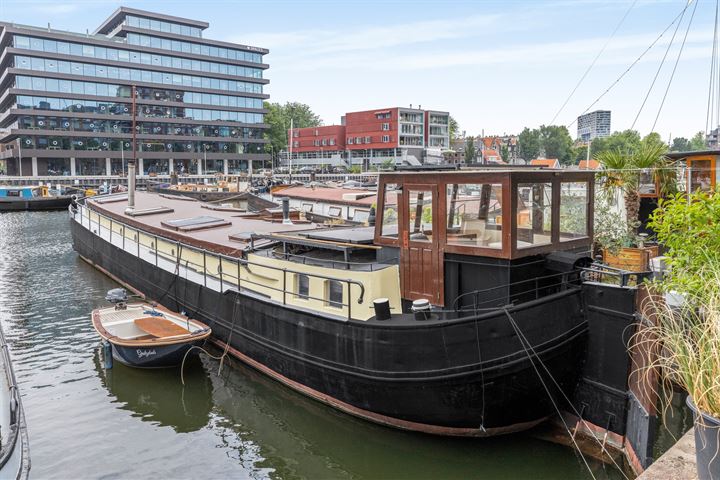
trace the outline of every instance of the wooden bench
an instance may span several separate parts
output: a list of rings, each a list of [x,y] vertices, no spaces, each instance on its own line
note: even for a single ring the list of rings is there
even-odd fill
[[[161,317],[154,317],[151,316],[139,318],[134,320],[135,325],[140,329],[153,337],[160,338],[172,337],[190,334],[191,332],[169,320]]]

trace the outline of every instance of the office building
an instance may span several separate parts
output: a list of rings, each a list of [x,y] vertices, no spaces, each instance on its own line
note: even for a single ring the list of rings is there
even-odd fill
[[[10,175],[99,175],[124,174],[128,158],[132,158],[133,86],[136,100],[136,154],[139,175],[167,174],[172,171],[196,174],[215,172],[233,173],[247,170],[249,162],[270,160],[265,152],[263,100],[269,97],[263,93],[266,49],[206,39],[203,34],[209,23],[122,7],[117,10],[92,33],[76,33],[0,22],[0,44],[3,74],[0,78],[0,128],[4,132],[0,141],[6,148],[0,154]]]
[[[608,137],[611,133],[611,111],[607,110],[599,110],[582,115],[577,118],[577,140],[583,142],[588,142],[596,138]]]

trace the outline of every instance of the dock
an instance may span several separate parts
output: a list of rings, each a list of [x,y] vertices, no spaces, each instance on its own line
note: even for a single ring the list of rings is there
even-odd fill
[[[638,480],[694,480],[698,478],[696,467],[694,429],[691,429],[680,438],[678,442],[669,449],[638,477]]]

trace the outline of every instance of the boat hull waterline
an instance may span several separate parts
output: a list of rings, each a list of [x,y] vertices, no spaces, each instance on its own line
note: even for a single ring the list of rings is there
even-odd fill
[[[162,298],[165,307],[192,312],[193,317],[213,326],[214,341],[223,343],[230,339],[230,351],[241,360],[298,391],[346,412],[379,423],[412,430],[446,435],[483,436],[525,430],[555,413],[544,385],[549,387],[553,396],[558,393],[547,375],[540,381],[535,368],[543,372],[537,357],[566,392],[575,386],[587,334],[579,290],[570,290],[512,309],[517,324],[534,347],[532,355],[522,347],[503,311],[444,325],[421,322],[400,328],[384,325],[380,322],[334,321],[310,311],[290,308],[255,295],[234,291],[218,292],[161,269],[109,243],[74,221],[72,225],[74,247],[83,258],[120,282],[150,298]],[[404,365],[383,363],[383,355],[366,354],[374,346],[390,344],[407,359]]]

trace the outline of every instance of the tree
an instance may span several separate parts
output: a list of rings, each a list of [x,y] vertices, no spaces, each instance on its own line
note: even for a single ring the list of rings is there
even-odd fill
[[[544,125],[540,127],[540,135],[541,143],[545,151],[546,158],[557,158],[561,164],[569,164],[573,163],[573,141],[566,127],[554,125],[546,126]]]
[[[620,188],[624,195],[628,233],[635,236],[639,223],[640,195],[640,187],[641,171],[653,169],[657,178],[658,173],[665,171],[661,167],[667,166],[668,161],[665,155],[667,148],[662,142],[656,143],[651,139],[646,142],[642,142],[638,148],[630,152],[625,152],[620,149],[602,152],[594,157],[600,162],[602,168],[600,175],[603,180],[603,187],[607,192],[611,192],[616,188]]]
[[[301,128],[318,126],[323,125],[320,117],[314,113],[308,105],[297,102],[287,102],[283,105],[278,103],[264,102],[264,108],[269,111],[265,116],[265,121],[269,126],[264,138],[270,139],[270,143],[266,144],[266,152],[276,155],[282,150],[286,150],[288,146],[287,140],[288,132],[292,119],[294,128]]]
[[[699,150],[703,150],[707,148],[705,136],[703,131],[698,131],[689,142],[688,146],[691,151]]]
[[[477,152],[474,143],[474,139],[471,135],[466,141],[465,148],[465,163],[474,163],[477,157]]]
[[[689,142],[687,138],[683,137],[677,137],[673,139],[670,150],[674,152],[681,152],[689,150]]]
[[[593,139],[592,144],[591,153],[593,154],[593,158],[597,158],[598,155],[604,152],[615,151],[619,151],[623,153],[627,153],[635,151],[640,145],[642,140],[640,134],[634,130],[627,130],[620,132],[615,132],[607,137]]]
[[[518,135],[518,145],[519,157],[528,161],[528,162],[539,155],[541,148],[540,132],[536,129],[531,130],[527,127]]]
[[[509,149],[507,145],[502,145],[499,153],[503,161],[508,162],[509,154]]]
[[[450,140],[453,140],[458,138],[459,129],[459,125],[457,121],[451,116],[449,116],[449,126],[448,124],[449,132],[449,136]]]

